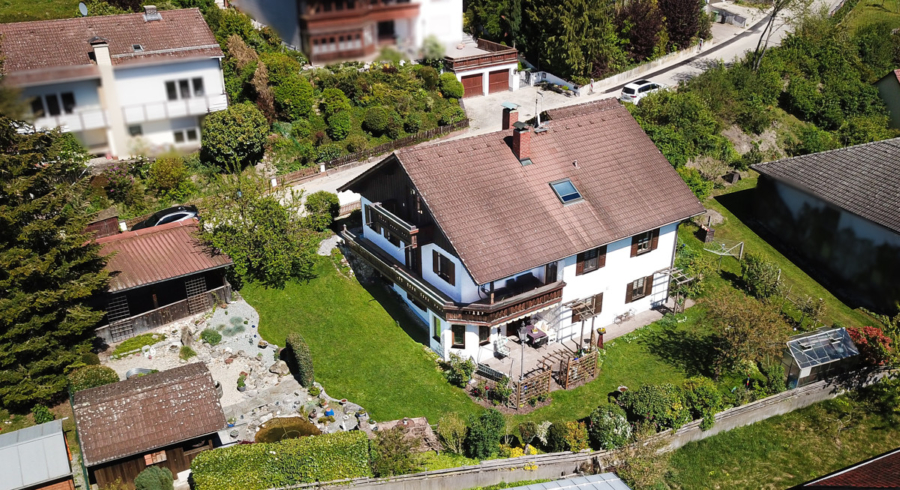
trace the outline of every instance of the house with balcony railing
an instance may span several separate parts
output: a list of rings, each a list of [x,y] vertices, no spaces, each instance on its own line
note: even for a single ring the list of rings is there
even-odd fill
[[[341,232],[348,249],[373,268],[421,320],[429,332],[431,348],[444,358],[455,353],[481,362],[503,352],[503,343],[509,336],[517,340],[521,327],[533,326],[531,341],[543,343],[575,340],[581,345],[586,322],[592,328],[607,326],[626,312],[640,313],[667,302],[679,222],[705,211],[700,203],[625,108],[613,99],[552,111],[549,120],[537,128],[518,122],[518,113],[510,103],[502,111],[502,131],[438,144],[424,144],[395,152],[339,189],[361,194],[362,228]]]
[[[19,87],[28,107],[27,118],[39,129],[60,128],[75,135],[93,154],[124,158],[134,154],[160,152],[172,149],[189,151],[200,147],[200,122],[206,114],[227,108],[221,61],[223,53],[198,9],[158,11],[149,5],[142,13],[1,24],[4,83]]]
[[[457,45],[447,48],[444,63],[445,69],[453,73],[464,86],[464,97],[487,95],[492,93],[518,90],[519,86],[518,63],[518,51],[514,48],[496,43],[483,39],[466,39]]]

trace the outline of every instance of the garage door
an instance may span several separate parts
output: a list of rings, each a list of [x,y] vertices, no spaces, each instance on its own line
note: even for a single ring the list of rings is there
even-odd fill
[[[483,75],[479,74],[475,75],[462,76],[461,80],[464,87],[464,97],[478,96],[483,95],[483,84],[482,86]]]
[[[501,70],[499,71],[494,71],[489,73],[489,93],[493,93],[497,92],[506,91],[509,89],[508,70]]]

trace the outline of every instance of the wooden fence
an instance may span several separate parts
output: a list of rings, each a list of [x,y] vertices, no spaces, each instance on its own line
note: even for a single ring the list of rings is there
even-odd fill
[[[337,158],[315,167],[304,168],[278,177],[279,185],[286,185],[302,181],[320,173],[320,166],[324,165],[325,171],[348,166],[358,162],[367,160],[373,157],[385,154],[397,149],[409,146],[460,130],[469,127],[469,120],[466,118],[461,121],[415,134],[358,152]]]
[[[569,358],[566,368],[563,388],[567,390],[572,388],[584,381],[587,381],[596,376],[598,351],[595,349],[590,352],[585,354],[578,358],[574,357]]]
[[[516,408],[520,408],[532,400],[535,400],[543,396],[549,396],[551,389],[551,382],[552,370],[545,368],[530,375],[520,382],[510,382],[513,389],[513,393],[511,400]]]

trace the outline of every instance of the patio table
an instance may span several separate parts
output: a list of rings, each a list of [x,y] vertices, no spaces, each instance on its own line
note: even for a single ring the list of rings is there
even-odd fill
[[[548,339],[548,335],[544,332],[536,329],[531,326],[531,328],[527,334],[527,336],[532,346],[536,348],[540,347],[546,344]]]

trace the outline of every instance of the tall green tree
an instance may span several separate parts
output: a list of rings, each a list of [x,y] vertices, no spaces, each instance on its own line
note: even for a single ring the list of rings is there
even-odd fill
[[[201,213],[204,222],[199,239],[210,247],[225,252],[234,260],[234,279],[241,283],[247,281],[259,281],[266,285],[281,288],[291,279],[304,280],[311,278],[316,244],[316,234],[306,226],[301,218],[302,212],[301,193],[283,188],[272,188],[268,179],[257,168],[252,167],[240,172],[219,175],[214,184],[214,193],[201,204]]]
[[[67,384],[65,369],[80,360],[81,351],[90,345],[94,329],[104,314],[89,307],[88,301],[107,287],[108,275],[104,269],[105,259],[99,255],[99,246],[89,242],[91,237],[84,231],[89,217],[82,195],[83,181],[78,179],[84,170],[85,154],[70,135],[61,135],[58,131],[19,135],[15,121],[0,116],[0,405],[8,408],[21,409],[39,402],[49,402],[63,394]]]

